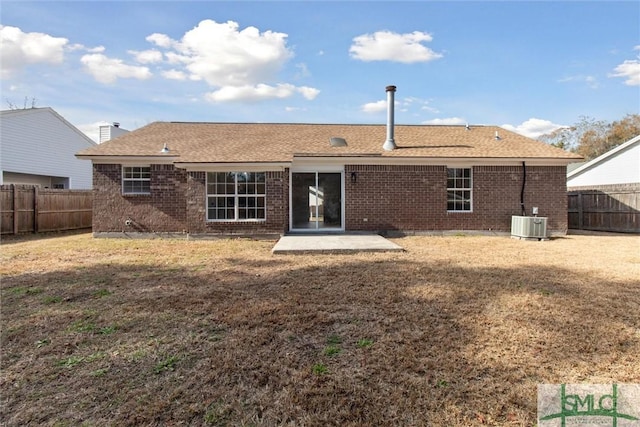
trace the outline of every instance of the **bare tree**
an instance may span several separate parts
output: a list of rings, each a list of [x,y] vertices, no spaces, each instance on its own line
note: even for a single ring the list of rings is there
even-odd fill
[[[629,114],[622,119],[611,123],[585,116],[580,117],[580,121],[571,127],[559,129],[548,134],[543,135],[538,139],[549,144],[582,155],[587,161],[601,155],[615,147],[640,134],[640,115],[636,114]]]
[[[8,105],[9,109],[13,110],[24,109],[32,108],[36,108],[37,104],[37,99],[33,96],[30,101],[30,107],[29,104],[29,97],[25,96],[22,107],[20,107],[12,101],[9,98],[5,99]]]

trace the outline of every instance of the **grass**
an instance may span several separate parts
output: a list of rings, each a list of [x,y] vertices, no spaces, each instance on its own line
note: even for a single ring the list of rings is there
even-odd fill
[[[174,371],[177,363],[181,359],[176,355],[167,357],[156,364],[153,371],[157,374],[167,371]]]
[[[321,363],[317,363],[313,365],[312,370],[314,374],[320,376],[328,373],[329,372],[328,368],[325,364]]]
[[[363,339],[358,340],[356,345],[360,348],[367,348],[372,346],[373,344],[373,340],[367,338],[363,338]]]
[[[1,347],[0,370],[0,425],[94,425],[373,426],[382,425],[475,426],[534,426],[539,383],[640,383],[640,238],[636,236],[568,236],[545,242],[524,242],[502,237],[409,237],[396,240],[407,252],[345,255],[272,256],[272,242],[242,240],[172,241],[91,239],[90,235],[82,234],[40,239],[12,239],[2,244],[0,255]]]

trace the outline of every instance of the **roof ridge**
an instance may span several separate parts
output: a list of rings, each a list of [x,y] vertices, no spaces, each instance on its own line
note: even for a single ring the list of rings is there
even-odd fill
[[[159,121],[155,123],[176,124],[211,125],[258,125],[305,126],[379,126],[386,127],[386,123],[324,123],[302,122],[236,122],[196,121]],[[395,123],[395,126],[412,127],[465,127],[474,128],[501,127],[497,125],[475,124],[407,124]]]

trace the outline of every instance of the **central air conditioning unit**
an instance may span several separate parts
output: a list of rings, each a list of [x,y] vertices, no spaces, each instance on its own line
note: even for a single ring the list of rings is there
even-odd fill
[[[547,217],[512,216],[511,233],[511,238],[538,240],[547,239]]]

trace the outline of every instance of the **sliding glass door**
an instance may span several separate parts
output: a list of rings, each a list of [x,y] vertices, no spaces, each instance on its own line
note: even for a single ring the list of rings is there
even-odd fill
[[[293,231],[332,230],[343,230],[342,187],[342,172],[293,172],[291,182],[291,227]]]

